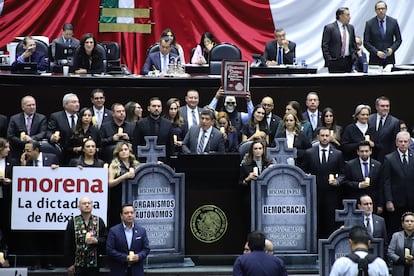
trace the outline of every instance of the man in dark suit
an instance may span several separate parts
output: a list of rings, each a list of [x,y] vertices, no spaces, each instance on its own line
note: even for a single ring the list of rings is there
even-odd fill
[[[95,118],[97,128],[101,128],[102,124],[112,120],[112,113],[110,109],[106,108],[105,107],[105,103],[106,99],[105,95],[104,90],[100,88],[97,88],[92,90],[90,99],[92,104],[93,105],[91,109],[92,110],[92,114]]]
[[[273,98],[269,96],[266,96],[262,98],[261,103],[262,106],[265,111],[265,118],[267,123],[267,127],[269,132],[269,141],[270,145],[274,146],[274,140],[278,126],[281,120],[282,120],[280,117],[273,113],[274,107],[274,103]]]
[[[122,206],[120,217],[121,216],[122,223],[113,226],[110,230],[107,239],[106,250],[111,262],[109,275],[114,276],[125,275],[144,276],[144,261],[150,251],[149,242],[146,231],[143,227],[139,226],[137,221],[135,219],[135,210],[132,204],[126,204]]]
[[[385,66],[388,64],[395,64],[395,52],[400,46],[402,42],[401,34],[398,22],[396,19],[386,15],[387,9],[387,4],[383,1],[378,1],[375,5],[376,16],[366,22],[364,33],[364,47],[370,52],[369,60],[369,64]]]
[[[49,119],[48,126],[47,138],[52,145],[57,144],[61,147],[63,152],[62,161],[64,165],[68,164],[72,155],[72,154],[68,149],[69,141],[74,131],[78,118],[78,114],[80,106],[79,100],[76,94],[72,93],[68,93],[64,95],[62,102],[63,108],[64,110],[52,113]]]
[[[223,134],[217,129],[213,126],[215,121],[214,115],[212,111],[208,109],[202,109],[200,116],[200,125],[195,125],[190,128],[185,137],[182,145],[183,153],[194,153],[201,154],[214,152],[219,153],[225,153],[224,139]]]
[[[383,167],[384,190],[384,194],[386,206],[386,211],[384,216],[388,227],[387,232],[391,234],[400,230],[401,224],[400,218],[404,212],[414,210],[414,184],[414,160],[413,153],[408,150],[410,142],[410,134],[405,131],[400,131],[396,137],[396,143],[397,149],[385,156]]]
[[[198,91],[194,89],[189,89],[186,94],[185,99],[186,105],[180,107],[180,113],[183,118],[183,124],[182,128],[183,128],[184,135],[188,132],[189,128],[194,125],[198,125],[200,120],[200,115],[201,109],[202,108],[198,107],[199,101],[199,93]]]
[[[159,42],[160,46],[159,47],[160,51],[152,52],[154,53],[149,53],[147,57],[144,65],[142,71],[142,75],[147,75],[150,71],[157,70],[162,74],[160,75],[166,74],[168,70],[168,65],[174,61],[174,59],[179,57],[175,53],[171,52],[171,42],[170,38],[166,36],[161,38]]]
[[[147,109],[150,115],[137,121],[134,131],[133,137],[134,145],[134,149],[137,153],[137,146],[145,146],[146,142],[145,140],[145,136],[158,136],[157,145],[165,145],[166,149],[167,157],[172,153],[173,145],[172,132],[171,134],[172,127],[172,123],[168,119],[161,117],[162,109],[162,102],[158,97],[154,97],[150,99]],[[142,162],[146,162],[143,159]]]
[[[101,137],[101,144],[102,148],[101,157],[105,162],[110,163],[113,158],[113,150],[116,144],[120,141],[127,141],[132,143],[132,139],[134,131],[135,126],[125,120],[126,115],[124,106],[119,103],[114,103],[111,108],[112,112],[112,120],[109,121],[103,124],[100,129]]]
[[[371,157],[372,149],[369,141],[361,141],[358,146],[357,153],[358,157],[347,162],[344,169],[345,177],[343,184],[345,187],[345,198],[354,199],[358,199],[361,195],[366,194],[372,198],[376,204],[375,206],[376,213],[381,214],[383,211],[383,204],[384,206],[381,172],[381,163]]]
[[[7,116],[6,116],[2,114],[0,114],[0,137],[6,138],[7,136],[8,120]]]
[[[293,64],[296,56],[295,52],[296,50],[296,43],[286,39],[286,33],[284,29],[279,28],[274,31],[275,40],[270,41],[266,43],[263,57],[266,62],[266,64],[271,66],[276,65],[289,64]]]
[[[11,117],[7,131],[7,137],[11,145],[11,157],[17,160],[20,156],[24,148],[24,144],[28,141],[33,140],[40,141],[46,137],[47,129],[47,120],[46,116],[42,114],[36,113],[36,102],[33,96],[24,96],[21,100],[21,104],[22,112],[16,114]]]
[[[12,71],[17,70],[17,64],[20,63],[26,63],[28,62],[37,64],[37,70],[40,71],[44,71],[48,70],[49,65],[48,62],[47,57],[44,53],[40,51],[36,51],[36,43],[34,39],[30,36],[26,36],[23,40],[23,52],[17,53],[16,60],[12,65],[11,68]]]
[[[395,139],[397,134],[400,130],[400,123],[399,119],[395,117],[390,114],[390,99],[384,96],[381,96],[375,100],[376,113],[371,114],[368,120],[368,125],[373,126],[374,135],[371,138],[375,144],[374,152],[373,157],[381,162],[383,162],[386,155],[394,151],[396,147],[395,144]]]
[[[340,185],[342,181],[344,164],[342,153],[330,145],[330,130],[325,127],[319,127],[317,133],[317,138],[320,145],[312,147],[304,153],[302,166],[304,171],[316,176],[317,194],[318,234],[318,238],[328,238],[331,233],[337,229],[340,225],[335,222],[335,209],[340,209],[342,206],[341,189]]]
[[[372,199],[369,195],[363,194],[357,200],[358,209],[363,210],[364,212],[363,224],[367,229],[368,233],[375,238],[382,238],[384,241],[384,249],[386,253],[388,244],[388,238],[387,234],[385,221],[382,217],[377,215],[373,213],[373,204],[374,204]]]
[[[355,39],[355,33],[353,25],[349,24],[350,18],[351,18],[349,10],[347,7],[342,7],[336,10],[336,21],[325,26],[323,31],[322,42],[322,50],[326,68],[327,66],[330,73],[339,73],[352,72],[352,66],[354,57],[357,50]]]
[[[20,165],[23,166],[49,167],[53,169],[59,167],[60,162],[55,154],[49,153],[41,152],[40,145],[41,144],[37,141],[32,140],[25,143],[24,151],[20,158]]]
[[[73,48],[73,53],[75,50],[80,44],[79,40],[74,37],[73,36],[74,30],[73,25],[69,23],[65,23],[63,26],[62,31],[62,35],[52,41],[51,46],[51,53],[53,60],[55,56],[55,51],[56,45],[57,43],[62,44],[68,45],[69,47]],[[71,60],[67,62],[71,63]],[[58,61],[54,60],[56,61],[54,62],[60,62]]]
[[[315,92],[309,92],[306,97],[306,103],[307,109],[306,111],[302,113],[303,120],[306,120],[310,122],[312,127],[312,138],[315,138],[316,129],[321,126],[321,119],[322,113],[318,110],[320,103],[319,97],[317,93]]]

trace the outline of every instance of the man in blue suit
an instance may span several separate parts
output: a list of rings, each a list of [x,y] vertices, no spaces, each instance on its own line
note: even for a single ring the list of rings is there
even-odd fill
[[[117,276],[125,275],[130,276],[144,276],[144,260],[150,252],[149,243],[146,231],[143,227],[139,226],[135,218],[135,210],[132,204],[126,204],[122,206],[120,217],[122,221],[121,223],[112,227],[109,232],[107,240],[106,251],[111,260],[111,266],[110,275]]]
[[[24,51],[17,53],[16,60],[12,65],[12,70],[16,70],[17,68],[17,64],[20,63],[26,63],[28,62],[37,64],[37,70],[40,71],[45,71],[47,70],[49,65],[45,53],[44,53],[40,51],[36,51],[36,43],[34,39],[30,36],[26,36],[23,40],[23,49]]]
[[[149,53],[147,57],[144,65],[142,71],[142,75],[147,75],[150,71],[157,70],[162,74],[166,74],[168,70],[168,65],[172,62],[174,62],[174,59],[177,58],[177,55],[171,52],[171,41],[169,37],[162,37],[159,42],[159,49],[161,50],[151,53]]]
[[[364,33],[364,47],[370,52],[369,64],[385,66],[388,64],[395,64],[395,52],[400,46],[402,42],[400,29],[396,19],[386,15],[387,5],[384,1],[378,1],[375,5],[375,11],[377,15],[366,22]]]

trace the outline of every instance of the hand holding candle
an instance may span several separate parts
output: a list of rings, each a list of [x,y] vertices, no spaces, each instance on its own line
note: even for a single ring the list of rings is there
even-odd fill
[[[124,128],[120,127],[118,129],[118,134],[121,135],[123,134],[123,129]]]
[[[365,181],[369,186],[370,184],[370,179],[371,178],[367,177],[366,176]]]
[[[26,136],[25,132],[23,131],[21,132],[20,133],[20,140],[23,141],[25,136]]]
[[[409,248],[405,248],[404,254],[405,252],[405,257],[410,256],[408,255],[412,255],[410,253],[410,249]]]
[[[370,135],[365,135],[365,141],[370,141]]]

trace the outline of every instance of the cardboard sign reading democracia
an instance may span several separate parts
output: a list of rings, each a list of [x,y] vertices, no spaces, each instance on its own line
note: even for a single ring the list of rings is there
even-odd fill
[[[249,76],[250,74],[248,61],[230,60],[222,60],[222,86],[224,90],[224,95],[229,95],[236,96],[245,97],[249,88]]]

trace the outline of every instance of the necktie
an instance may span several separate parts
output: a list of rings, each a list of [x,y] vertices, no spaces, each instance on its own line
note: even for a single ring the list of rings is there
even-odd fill
[[[381,117],[379,122],[377,131],[378,131],[382,128],[383,124],[383,119],[385,118]]]
[[[384,21],[385,20],[380,20],[380,30],[382,38],[386,37],[385,36]]]
[[[72,114],[70,117],[71,117],[71,126],[72,130],[74,130],[76,125],[75,120],[75,115]]]
[[[408,161],[406,157],[406,156],[405,152],[402,156],[403,158],[402,162],[403,160],[403,165],[406,166],[408,165]]]
[[[367,178],[369,174],[368,166],[368,162],[363,162],[364,168],[364,174],[365,178]]]
[[[345,56],[346,42],[347,41],[346,32],[345,24],[341,26],[343,27],[342,34],[342,40],[341,55],[343,57]]]
[[[193,124],[191,125],[198,125],[197,120],[195,113],[195,111],[194,110],[190,111],[192,112],[192,122]]]
[[[197,149],[197,153],[199,154],[203,153],[204,149],[204,145],[205,139],[206,131],[203,130],[203,132],[200,138]]]
[[[316,120],[316,116],[313,112],[311,115],[311,121],[313,130],[315,130],[317,125]]]
[[[97,120],[98,118],[97,122],[98,128],[100,128],[102,123],[102,111],[100,110],[101,111],[97,111],[97,118],[98,116]]]
[[[39,160],[36,159],[34,162],[34,164],[37,168],[39,165]]]
[[[371,236],[372,232],[372,229],[370,223],[370,217],[366,217],[366,227],[367,231]]]
[[[30,137],[31,130],[32,120],[32,116],[28,116],[26,120],[26,127],[27,133]]]
[[[282,58],[283,56],[283,47],[278,47],[278,51],[277,62],[279,65],[282,64],[283,64]]]
[[[161,70],[162,72],[166,73],[168,70],[167,55],[163,55],[163,64]]]
[[[324,164],[328,163],[327,162],[326,156],[325,151],[326,153],[326,149],[322,149],[322,159],[321,163]]]

